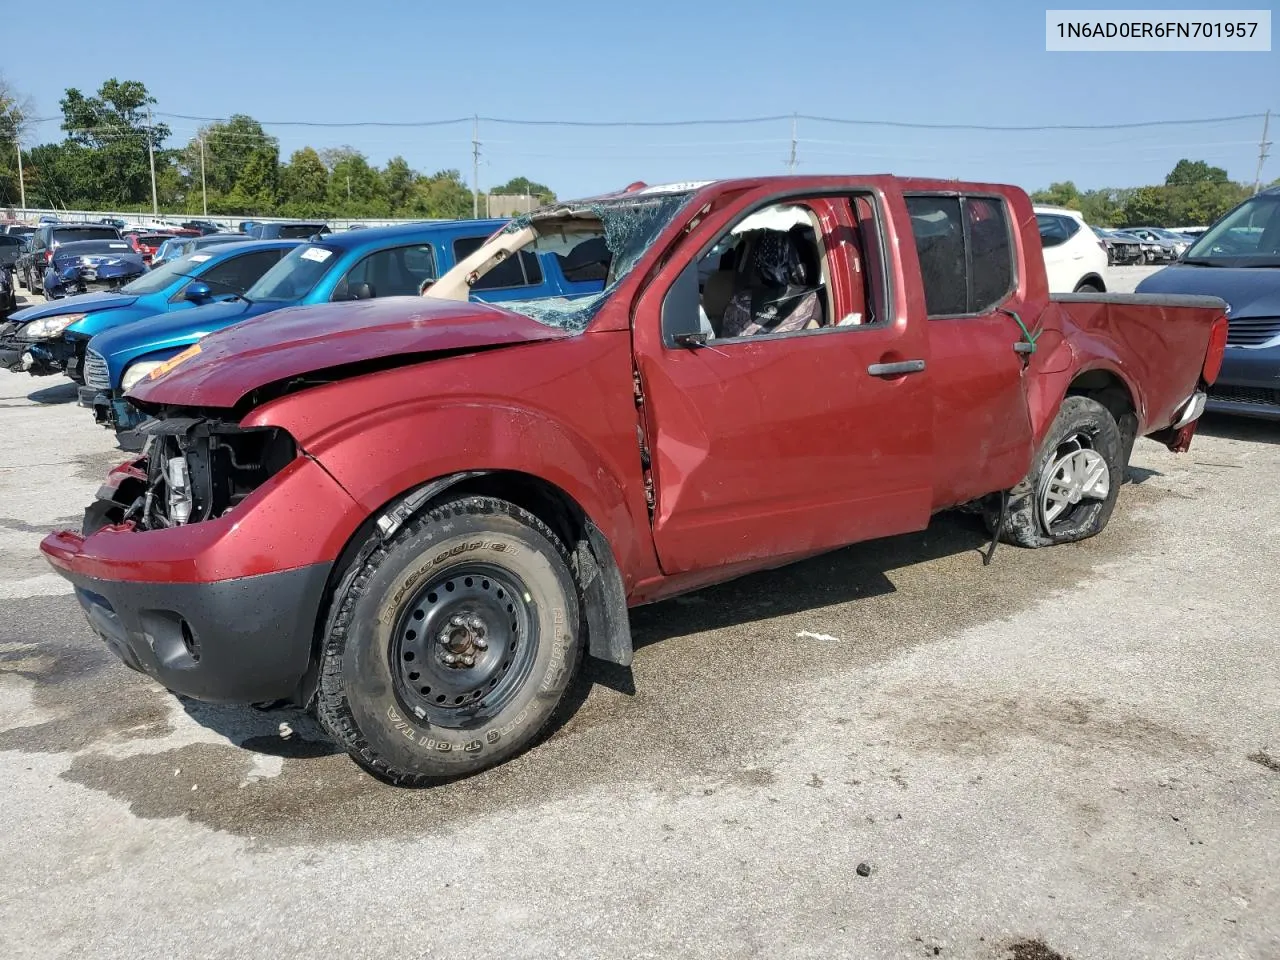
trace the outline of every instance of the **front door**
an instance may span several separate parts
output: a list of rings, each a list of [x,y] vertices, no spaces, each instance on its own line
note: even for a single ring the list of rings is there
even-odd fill
[[[700,232],[686,242],[641,297],[634,320],[635,351],[654,491],[653,533],[661,566],[668,575],[725,565],[763,565],[860,540],[922,528],[928,523],[931,502],[932,406],[924,323],[908,323],[903,299],[889,300],[876,197],[853,194],[792,199],[741,209],[716,233]],[[682,270],[684,290],[701,289],[682,309],[700,311],[706,345],[678,345],[662,332],[664,302],[679,295]]]

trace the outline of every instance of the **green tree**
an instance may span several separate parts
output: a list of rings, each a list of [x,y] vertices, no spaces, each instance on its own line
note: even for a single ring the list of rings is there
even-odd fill
[[[251,181],[275,177],[274,171],[278,166],[278,147],[275,139],[267,135],[259,123],[247,114],[234,114],[228,120],[202,126],[181,152],[179,161],[190,192],[199,199],[202,191],[201,175],[203,170],[203,189],[207,190],[211,210],[225,207],[224,198],[231,194],[247,171]],[[263,189],[261,183],[239,183],[238,201],[256,204],[262,200]],[[244,212],[269,213],[270,209],[236,210],[227,212]],[[274,204],[275,185],[266,191]]]
[[[1118,223],[1122,213],[1124,201],[1121,195],[1128,192],[1107,188],[1087,190],[1080,196],[1079,209],[1087,222],[1094,225],[1109,227]]]
[[[1145,186],[1134,190],[1122,209],[1120,217],[1120,226],[1153,226],[1172,222],[1169,217],[1168,195],[1166,190],[1157,186]]]
[[[542,204],[548,203],[556,200],[556,194],[546,185],[521,176],[513,178],[504,184],[493,188],[490,192],[497,195],[533,196]]]
[[[397,213],[406,209],[415,184],[422,176],[411,168],[406,160],[399,155],[389,160],[382,173],[386,195],[392,213]]]
[[[327,201],[329,210],[337,215],[354,217],[371,216],[389,216],[390,208],[383,179],[375,168],[370,165],[364,155],[349,146],[326,151],[322,154],[329,169]]]
[[[319,155],[312,147],[306,147],[293,153],[288,164],[281,168],[280,175],[281,197],[281,211],[289,216],[312,217],[324,215],[329,179],[329,173]]]
[[[18,204],[21,194],[18,178],[17,163],[17,151],[19,143],[28,126],[28,118],[31,114],[31,105],[29,99],[21,94],[0,75],[0,203]]]
[[[147,109],[156,102],[143,83],[112,78],[102,84],[96,96],[87,97],[75,88],[68,88],[60,103],[63,115],[63,126],[69,142],[92,150],[87,169],[78,168],[78,175],[88,174],[88,178],[71,185],[75,196],[96,199],[96,204],[127,208],[143,206],[150,201],[151,185],[148,143],[156,150],[157,174],[166,157],[161,148],[171,132],[165,124],[148,124]]]
[[[1229,182],[1227,172],[1224,168],[1211,166],[1206,161],[1191,161],[1187,159],[1181,159],[1166,177],[1165,182],[1166,186],[1177,186],[1204,182],[1221,183]]]
[[[421,178],[415,185],[406,209],[407,215],[431,219],[462,219],[471,217],[473,209],[473,195],[458,170],[449,169]]]
[[[1030,198],[1036,203],[1064,207],[1071,209],[1079,209],[1081,201],[1081,195],[1078,189],[1072,181],[1065,181],[1051,184],[1047,190],[1035,191]]]

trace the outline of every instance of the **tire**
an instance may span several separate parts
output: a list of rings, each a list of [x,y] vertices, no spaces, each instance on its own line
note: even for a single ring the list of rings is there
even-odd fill
[[[1094,282],[1082,282],[1074,290],[1075,293],[1101,293],[1102,291]]]
[[[332,601],[315,706],[322,725],[364,770],[393,785],[421,787],[474,773],[502,762],[530,747],[542,736],[578,671],[585,646],[578,594],[565,546],[539,518],[508,502],[490,497],[465,497],[442,505],[407,523],[387,544],[377,540],[367,559],[346,574]]]
[[[28,289],[26,281],[27,279],[25,270],[21,271],[15,271],[14,275],[15,281],[15,286],[24,289]]]
[[[1068,396],[1064,400],[1027,477],[1010,491],[1008,515],[1000,537],[1004,542],[1028,548],[1036,548],[1087,539],[1101,532],[1112,514],[1124,476],[1124,446],[1120,431],[1111,413],[1097,401],[1083,396]],[[1091,476],[1098,466],[1105,467],[1105,492],[1099,483],[1082,484],[1082,488],[1060,483],[1064,462],[1073,457],[1072,466],[1087,464],[1086,476]],[[1054,490],[1060,493],[1066,488],[1079,495],[1077,501],[1067,503],[1056,516],[1053,512],[1053,493],[1047,489],[1054,480]],[[988,526],[994,528],[996,519],[994,510],[988,510]]]

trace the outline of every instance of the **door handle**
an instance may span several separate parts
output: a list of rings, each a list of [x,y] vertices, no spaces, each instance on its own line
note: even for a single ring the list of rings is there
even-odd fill
[[[925,370],[925,361],[920,359],[886,363],[876,363],[868,366],[867,371],[869,375],[878,377],[895,376],[918,372]]]

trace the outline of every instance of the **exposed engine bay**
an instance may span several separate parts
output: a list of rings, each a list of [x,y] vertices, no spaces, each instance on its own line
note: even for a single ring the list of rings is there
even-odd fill
[[[235,509],[250,494],[297,456],[296,444],[286,432],[277,428],[244,429],[234,423],[199,417],[174,417],[147,421],[138,430],[148,438],[141,458],[133,463],[128,476],[123,479],[110,499],[99,499],[86,513],[85,534],[110,524],[132,523],[137,531],[162,529],[218,518]]]

